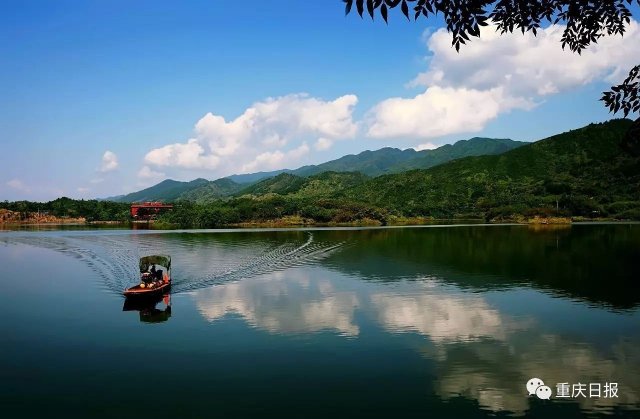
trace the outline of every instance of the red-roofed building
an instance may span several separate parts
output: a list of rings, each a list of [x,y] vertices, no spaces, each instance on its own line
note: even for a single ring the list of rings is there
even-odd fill
[[[165,204],[161,202],[146,202],[142,203],[136,203],[131,205],[131,216],[135,219],[141,219],[146,220],[155,218],[158,215],[173,208],[173,205],[169,204]]]

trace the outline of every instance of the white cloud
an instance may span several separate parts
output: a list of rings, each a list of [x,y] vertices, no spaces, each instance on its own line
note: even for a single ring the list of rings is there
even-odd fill
[[[151,169],[147,166],[143,166],[139,171],[138,173],[138,177],[144,179],[156,179],[164,176],[164,173],[159,172]]]
[[[117,155],[108,150],[103,154],[101,166],[99,170],[102,172],[108,172],[113,171],[117,169],[119,165]]]
[[[104,178],[95,178],[90,180],[90,183],[94,184],[98,184],[104,182]]]
[[[146,188],[159,181],[164,177],[165,177],[165,173],[158,171],[154,170],[148,166],[144,165],[137,173],[138,178],[138,182],[136,184],[137,188]],[[132,190],[127,192],[133,191],[133,187]]]
[[[213,169],[217,167],[220,161],[220,157],[214,154],[206,154],[204,149],[200,144],[197,139],[189,139],[186,144],[180,143],[172,144],[150,151],[145,157],[146,163],[158,166],[173,166],[196,169]]]
[[[451,46],[451,35],[443,28],[433,32],[425,32],[424,39],[430,53],[427,70],[419,75],[408,85],[425,89],[414,97],[391,97],[380,102],[369,110],[363,122],[364,132],[369,138],[411,138],[424,140],[454,134],[478,132],[499,116],[514,110],[531,110],[549,96],[571,90],[595,81],[613,82],[621,79],[640,55],[640,26],[632,20],[624,37],[614,36],[603,38],[579,55],[561,49],[562,26],[551,26],[538,32],[538,36],[520,33],[499,35],[493,26],[482,28],[481,39],[475,39],[458,53]],[[212,175],[224,176],[232,173],[300,166],[309,152],[309,144],[317,151],[328,150],[337,140],[355,138],[360,125],[352,116],[359,98],[350,94],[326,101],[305,94],[291,94],[256,102],[232,120],[209,112],[195,124],[193,138],[154,149],[146,154],[144,161],[149,167],[213,171]],[[433,149],[433,143],[422,141],[417,149]]]
[[[77,191],[80,193],[84,194],[90,192],[90,188],[84,187],[79,187],[78,186]]]
[[[18,179],[12,179],[8,181],[7,180],[6,185],[13,189],[23,192],[30,192],[30,188],[22,181]]]
[[[307,144],[303,143],[298,147],[294,149],[287,152],[287,156],[294,159],[298,159],[305,155],[309,153],[309,148]]]
[[[314,145],[314,148],[319,151],[323,151],[329,149],[333,145],[333,141],[327,138],[319,138]]]
[[[565,26],[551,26],[538,32],[537,37],[530,33],[523,35],[519,33],[500,35],[492,25],[482,29],[480,39],[475,39],[458,54],[451,46],[451,36],[442,29],[433,34],[426,43],[433,54],[428,70],[417,77],[411,84],[423,86],[463,87],[484,90],[502,86],[510,95],[521,97],[543,96],[557,93],[589,83],[596,80],[617,81],[635,64],[640,53],[640,29],[637,21],[632,21],[624,37],[615,36],[605,37],[578,55],[561,49],[561,37]]]
[[[271,152],[265,152],[260,154],[252,161],[240,167],[242,172],[250,172],[262,170],[270,170],[279,169],[293,161],[299,161],[301,157],[305,155],[309,152],[308,144],[304,143],[297,148],[284,153],[278,150]]]
[[[488,90],[432,86],[428,88],[425,92],[413,98],[390,98],[379,103],[369,112],[369,121],[368,136],[376,138],[411,137],[430,138],[457,133],[480,131],[488,121],[494,119],[501,113],[515,108],[529,109],[535,105],[531,101],[506,96],[503,89],[499,87]]]
[[[412,98],[392,98],[382,101],[369,112],[367,135],[376,138],[408,137],[431,138],[449,134],[480,131],[486,124],[501,114],[517,109],[530,110],[546,96],[567,91],[595,81],[615,82],[620,80],[636,62],[640,52],[640,27],[636,21],[632,21],[624,37],[615,36],[603,38],[579,55],[561,49],[562,26],[551,26],[538,32],[538,36],[518,33],[501,35],[495,31],[495,26],[482,27],[480,40],[475,38],[458,53],[451,46],[451,35],[443,28],[425,38],[431,54],[427,71],[418,75],[409,85],[415,87],[424,87],[425,91]]]
[[[438,148],[439,146],[433,143],[429,142],[421,144],[413,148],[417,151],[430,150],[432,150]]]
[[[303,94],[292,94],[255,103],[235,119],[227,121],[222,116],[208,113],[195,124],[195,136],[184,143],[171,144],[149,151],[145,157],[145,164],[163,167],[214,170],[221,175],[233,173],[239,170],[246,171],[273,168],[280,164],[295,166],[309,151],[308,141],[313,141],[324,146],[335,140],[353,138],[359,128],[351,116],[358,99],[353,95],[344,95],[329,102]]]

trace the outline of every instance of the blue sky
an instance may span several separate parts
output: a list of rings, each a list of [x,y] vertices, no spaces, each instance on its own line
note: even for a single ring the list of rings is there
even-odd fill
[[[48,200],[63,195],[73,197],[105,197],[137,190],[166,178],[189,180],[200,176],[211,179],[235,173],[319,163],[346,154],[384,147],[431,147],[476,136],[533,140],[612,117],[597,99],[640,55],[640,34],[635,21],[626,38],[609,40],[591,54],[578,57],[561,50],[553,32],[533,40],[517,36],[472,43],[458,55],[452,53],[439,19],[408,23],[398,14],[391,15],[389,25],[352,15],[344,17],[342,2],[289,0],[227,2],[219,1],[21,1],[5,1],[0,21],[0,139],[3,151],[0,155],[0,199]],[[398,120],[398,112],[408,117]]]

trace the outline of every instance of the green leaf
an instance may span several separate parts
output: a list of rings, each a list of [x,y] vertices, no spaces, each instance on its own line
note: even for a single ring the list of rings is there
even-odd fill
[[[408,20],[410,20],[409,15],[409,9],[407,4],[405,0],[403,0],[401,6],[402,13],[405,15]]]

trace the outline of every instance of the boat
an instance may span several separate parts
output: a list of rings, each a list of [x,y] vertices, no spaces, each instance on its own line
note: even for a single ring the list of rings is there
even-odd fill
[[[137,297],[157,297],[169,292],[171,285],[171,257],[162,255],[151,255],[142,257],[139,262],[140,274],[140,283],[125,290],[123,294],[126,298]]]

